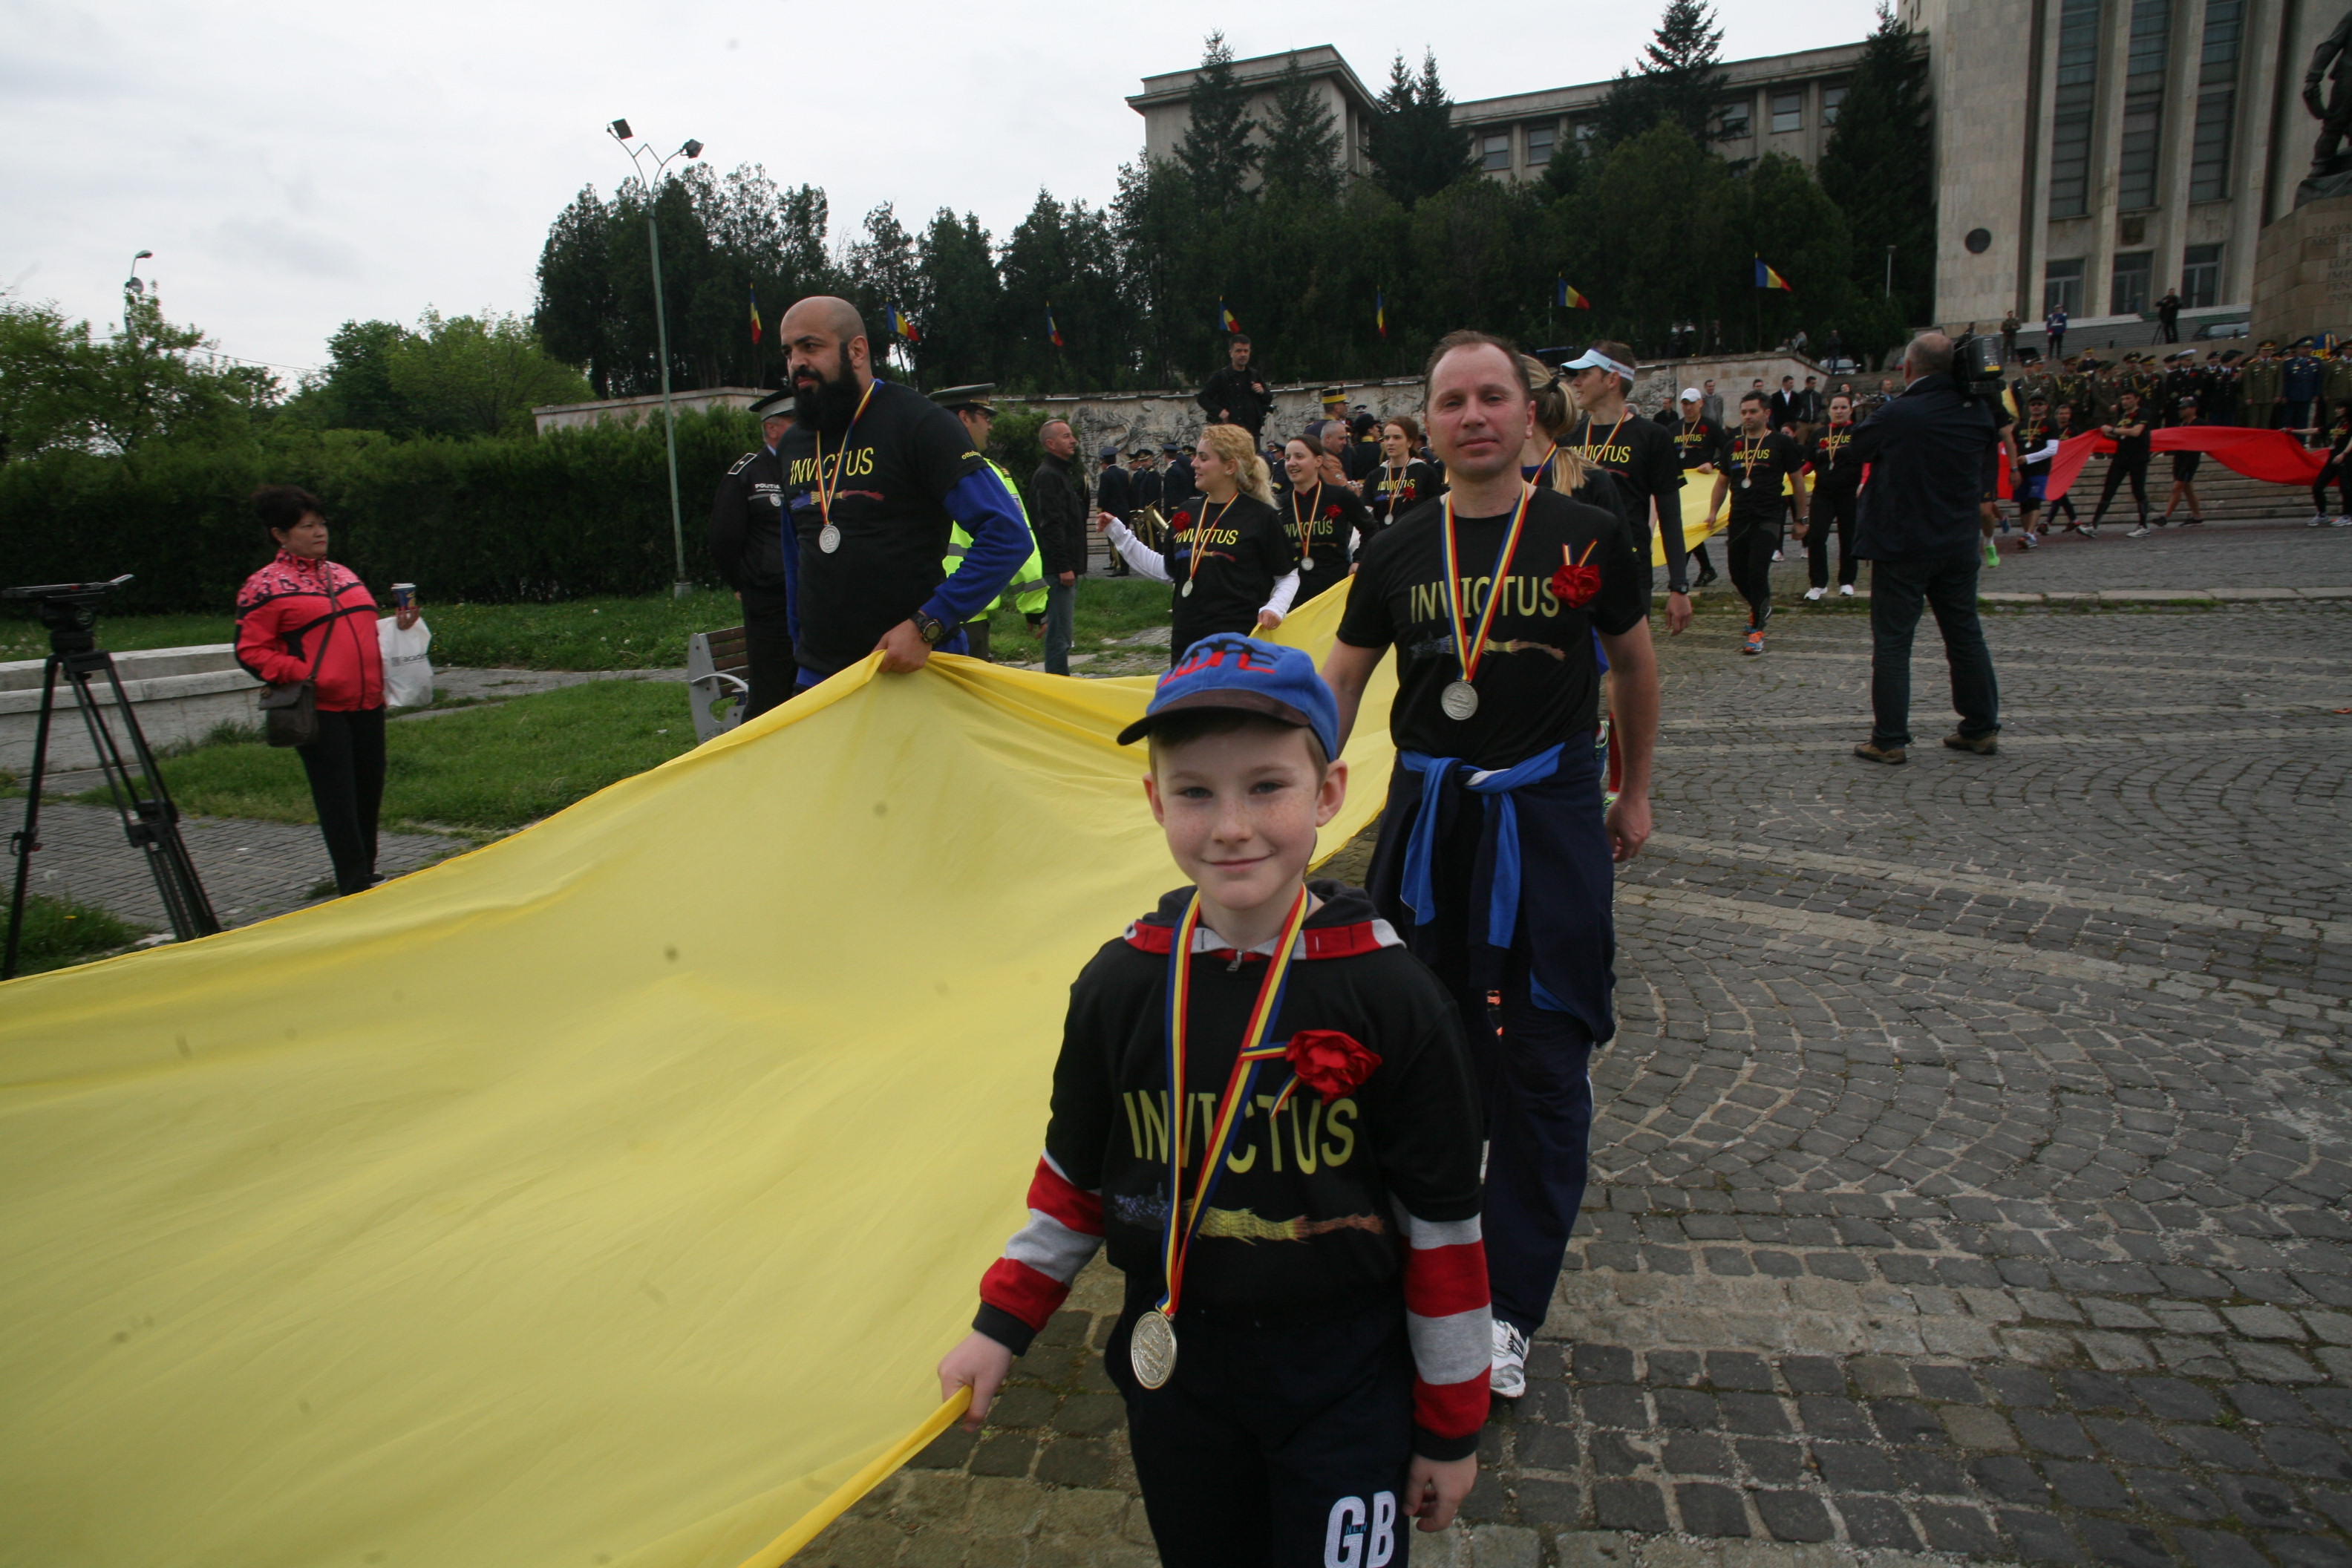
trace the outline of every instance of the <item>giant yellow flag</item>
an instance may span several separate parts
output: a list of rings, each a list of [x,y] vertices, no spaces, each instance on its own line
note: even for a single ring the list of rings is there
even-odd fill
[[[850,671],[773,713],[498,844],[362,895],[214,938],[0,986],[0,1563],[44,1568],[385,1563],[451,1568],[735,1568],[916,1426],[938,1404],[932,1364],[967,1327],[979,1274],[1021,1220],[1069,982],[1087,955],[1180,879],[1139,796],[1140,754],[1112,741],[1147,700],[1149,681],[1076,682],[943,658],[909,678]],[[1389,765],[1386,663],[1349,752],[1358,787],[1324,844],[1334,848],[1375,813]],[[1283,634],[1320,654],[1345,595],[1301,607]]]

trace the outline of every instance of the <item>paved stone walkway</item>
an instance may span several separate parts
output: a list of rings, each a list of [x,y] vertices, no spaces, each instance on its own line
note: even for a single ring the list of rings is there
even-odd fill
[[[1416,1561],[1493,1568],[1745,1568],[1972,1560],[2341,1568],[2352,1550],[2352,606],[2312,603],[2105,615],[2030,610],[1990,619],[2009,725],[1996,759],[1944,751],[1940,654],[1930,633],[1916,672],[1926,750],[1892,770],[1845,754],[1866,729],[1867,625],[1861,616],[1787,616],[1762,660],[1739,658],[1728,617],[1711,616],[1668,646],[1658,837],[1619,882],[1621,1037],[1599,1063],[1593,1188],[1522,1400],[1496,1411],[1464,1524],[1415,1542]],[[946,1436],[802,1554],[821,1565],[1144,1563],[1153,1558],[1100,1354],[1116,1282],[1097,1268],[1026,1359],[987,1434]],[[2344,531],[2241,539],[2312,562],[2352,545]]]

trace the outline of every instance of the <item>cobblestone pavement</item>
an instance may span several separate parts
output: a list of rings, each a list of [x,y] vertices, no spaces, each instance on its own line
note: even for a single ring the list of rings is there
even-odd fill
[[[1622,1035],[1598,1063],[1594,1184],[1523,1399],[1495,1413],[1465,1523],[1415,1543],[1416,1560],[1490,1568],[1895,1564],[1916,1559],[2315,1568],[2352,1563],[2352,606],[2308,605],[2090,616],[2036,610],[1990,620],[2007,708],[2001,755],[1981,759],[1937,748],[1944,690],[1932,634],[1915,674],[1927,749],[1891,770],[1844,754],[1866,731],[1867,629],[1859,616],[1790,616],[1764,659],[1742,659],[1723,616],[1670,644],[1658,838],[1620,880]],[[803,1553],[810,1563],[1143,1563],[1153,1557],[1099,1352],[1117,1290],[1097,1268],[1023,1363],[990,1431],[945,1436]]]

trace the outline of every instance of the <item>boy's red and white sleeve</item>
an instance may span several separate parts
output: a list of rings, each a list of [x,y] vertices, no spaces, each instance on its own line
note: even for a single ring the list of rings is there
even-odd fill
[[[1076,1277],[1102,1244],[1103,1228],[1101,1191],[1076,1187],[1049,1152],[1041,1155],[1027,1194],[1029,1220],[1009,1241],[1003,1255],[984,1274],[980,1289],[982,1304],[972,1327],[1020,1355],[1066,1299]],[[1485,1279],[1483,1261],[1478,1273],[1482,1292]]]
[[[1433,1459],[1457,1459],[1475,1452],[1489,1407],[1493,1331],[1488,1278],[1479,1219],[1433,1220],[1418,1217],[1398,1202],[1394,1209],[1407,1248],[1402,1275],[1409,1341],[1415,1365],[1413,1405],[1415,1454]]]

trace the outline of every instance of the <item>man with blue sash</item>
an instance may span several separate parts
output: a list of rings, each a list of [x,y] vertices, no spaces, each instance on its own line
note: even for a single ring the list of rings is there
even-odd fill
[[[1484,333],[1459,331],[1439,342],[1424,376],[1431,442],[1446,467],[1450,491],[1407,512],[1364,547],[1325,675],[1339,703],[1343,740],[1379,659],[1394,646],[1399,689],[1390,718],[1398,754],[1368,883],[1375,904],[1457,999],[1481,1074],[1489,1145],[1484,1223],[1496,1321],[1492,1390],[1508,1398],[1524,1393],[1527,1339],[1543,1324],[1586,1183],[1592,1107],[1589,1057],[1613,1035],[1612,861],[1632,859],[1650,834],[1649,784],[1660,698],[1647,618],[1650,569],[1620,516],[1522,480],[1517,459],[1533,412],[1515,347]],[[1604,814],[1593,735],[1601,684],[1594,634],[1614,673],[1614,741],[1622,750],[1622,794]]]

